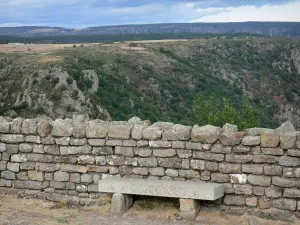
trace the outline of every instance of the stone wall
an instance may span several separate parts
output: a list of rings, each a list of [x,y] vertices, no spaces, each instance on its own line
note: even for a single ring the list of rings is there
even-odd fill
[[[150,179],[160,179],[206,181],[221,183],[225,186],[225,196],[222,200],[222,205],[237,206],[247,206],[254,209],[262,209],[275,208],[298,213],[300,206],[300,137],[289,122],[275,130],[256,128],[249,129],[244,132],[238,132],[236,126],[228,124],[221,128],[208,125],[203,127],[196,126],[192,127],[162,122],[156,123],[150,126],[148,121],[142,121],[135,117],[126,122],[106,122],[99,120],[90,121],[85,115],[76,115],[73,119],[57,120],[53,121],[45,119],[25,119],[19,118],[13,119],[0,117],[0,186],[13,188],[33,197],[57,201],[65,199],[71,204],[84,204],[91,198],[95,198],[99,195],[97,185],[98,180],[110,176],[117,176]]]

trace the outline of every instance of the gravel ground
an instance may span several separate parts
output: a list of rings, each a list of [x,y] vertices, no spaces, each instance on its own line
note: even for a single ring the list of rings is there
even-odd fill
[[[50,202],[34,199],[26,199],[11,195],[0,194],[0,225],[30,225],[41,224],[50,225],[54,224],[95,225],[132,225],[130,224],[142,225],[226,225],[281,225],[300,224],[300,220],[293,223],[264,220],[247,215],[237,216],[226,214],[222,211],[212,208],[203,207],[196,220],[192,221],[186,221],[178,220],[178,206],[172,201],[165,201],[163,202],[143,199],[137,200],[132,208],[121,217],[112,216],[109,212],[110,205],[109,201],[101,206],[83,207],[79,209],[69,209],[68,207]]]

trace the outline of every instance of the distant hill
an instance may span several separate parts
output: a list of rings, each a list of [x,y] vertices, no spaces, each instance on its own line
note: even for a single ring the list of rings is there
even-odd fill
[[[300,37],[300,22],[240,22],[238,23],[184,23],[156,24],[134,25],[103,26],[95,27],[90,27],[79,29],[69,29],[58,27],[33,26],[15,27],[0,27],[0,35],[8,35],[29,37],[46,36],[69,35],[79,35],[102,34],[140,34],[163,33],[192,33],[215,34],[220,34],[224,33],[229,34],[245,33],[272,36]]]

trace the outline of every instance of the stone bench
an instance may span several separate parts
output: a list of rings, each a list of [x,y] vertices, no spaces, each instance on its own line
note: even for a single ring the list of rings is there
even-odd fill
[[[224,195],[224,188],[222,184],[213,183],[186,181],[155,180],[125,178],[109,178],[99,181],[99,192],[113,193],[111,212],[120,215],[130,208],[133,202],[132,195],[139,195],[163,197],[180,198],[180,215],[182,218],[189,219],[194,218],[200,209],[200,205],[199,200],[208,200],[213,201],[218,199]]]

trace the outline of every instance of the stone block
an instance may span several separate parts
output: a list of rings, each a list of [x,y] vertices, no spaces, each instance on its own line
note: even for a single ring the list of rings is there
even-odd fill
[[[61,154],[60,153],[60,150],[58,146],[52,145],[45,145],[44,148],[44,152],[48,154],[57,155]]]
[[[265,176],[253,175],[249,175],[248,178],[248,182],[253,185],[263,186],[266,187],[270,186],[271,182],[271,177]]]
[[[142,167],[135,167],[137,168],[133,168],[133,173],[139,175],[146,175],[144,176],[148,175],[149,171],[148,172],[148,168]]]
[[[249,197],[247,198],[246,199],[246,205],[249,206],[253,207],[257,206],[257,197]]]
[[[245,136],[244,138],[243,136],[242,144],[246,146],[255,146],[260,145],[261,140],[260,137],[261,136]]]
[[[71,173],[70,176],[70,182],[76,183],[80,183],[80,181],[81,177],[79,173]]]
[[[198,142],[199,143],[195,142],[186,142],[186,149],[195,150],[202,150],[202,144]]]
[[[149,146],[155,148],[170,148],[172,146],[172,142],[168,141],[161,140],[157,141],[149,141]]]
[[[273,178],[272,176],[272,184],[273,184],[280,187],[295,187],[296,184],[295,180],[285,178],[281,177],[274,176]]]
[[[172,157],[176,155],[176,150],[174,149],[153,149],[153,155],[157,157]]]
[[[134,157],[134,152],[132,147],[126,147],[116,146],[115,149],[115,154],[117,155],[121,155],[130,157]]]
[[[294,178],[300,178],[300,168],[283,168],[283,177]],[[281,175],[280,173],[279,177]]]
[[[105,166],[100,166],[88,165],[87,168],[87,172],[91,172],[102,173],[107,173],[109,170],[109,168]]]
[[[194,219],[196,217],[200,210],[200,202],[198,200],[192,199],[180,199],[180,217],[184,219],[189,220]]]
[[[244,205],[246,204],[246,200],[244,196],[234,195],[227,195],[225,196],[223,201],[225,205],[238,205],[236,206]]]
[[[4,143],[0,143],[0,152],[4,152],[8,149],[6,149],[6,144]]]
[[[162,136],[164,140],[169,140],[173,141],[182,140],[189,140],[191,136],[191,133],[192,127],[188,126],[185,126],[177,124],[169,128],[163,131],[163,132]]]
[[[13,134],[2,134],[0,137],[1,142],[10,143],[19,143],[24,142],[24,137],[23,135]]]
[[[55,141],[56,145],[60,145],[65,146],[69,145],[71,138],[69,137],[62,137],[60,138],[55,138]]]
[[[214,172],[219,170],[219,164],[215,162],[213,162],[207,161],[206,164],[206,169],[209,171]]]
[[[283,149],[279,148],[261,148],[261,150],[264,154],[268,155],[272,155],[279,156],[284,155],[284,153]]]
[[[142,134],[144,139],[149,140],[156,140],[161,138],[162,136],[162,132],[160,128],[151,126],[152,127],[147,127],[144,129],[143,130]]]
[[[160,167],[171,168],[176,168],[180,169],[182,166],[182,159],[176,158],[159,158],[158,160],[158,164]]]
[[[228,174],[216,173],[212,173],[211,176],[211,181],[219,183],[226,183],[230,181],[230,178]]]
[[[197,159],[201,159],[210,161],[223,162],[225,157],[224,158],[224,154],[217,154],[209,152],[194,151],[193,156],[193,158]]]
[[[265,196],[260,198],[259,197],[258,205],[260,209],[268,209],[272,207],[272,199],[266,198]]]
[[[1,174],[1,178],[4,179],[11,180],[15,180],[16,178],[16,174],[14,172],[10,171],[2,171]]]
[[[25,142],[39,144],[41,143],[41,138],[38,136],[28,135],[30,136],[25,136]]]
[[[205,170],[205,161],[203,160],[191,160],[190,165],[192,169],[197,170]]]
[[[0,121],[0,133],[9,133],[10,129],[10,122],[6,121]]]
[[[37,132],[37,119],[25,119],[22,124],[21,129],[21,133],[26,134],[36,134]]]
[[[241,171],[241,165],[239,164],[234,164],[224,163],[220,163],[219,166],[219,171],[222,173],[228,174],[233,173],[240,173]]]
[[[19,172],[20,168],[20,164],[18,163],[12,163],[8,162],[7,165],[7,169],[13,172]]]
[[[45,153],[44,150],[44,145],[40,145],[36,144],[34,145],[33,146],[33,153]]]
[[[265,193],[265,188],[260,186],[254,186],[253,189],[253,194],[259,196],[263,196]]]
[[[279,135],[270,133],[265,133],[261,135],[261,146],[264,147],[274,148],[278,146],[280,141],[280,139]]]
[[[19,151],[23,153],[24,151],[24,153],[28,153],[33,151],[33,149],[32,145],[26,143],[24,144],[20,144],[19,147]]]
[[[211,178],[211,172],[206,170],[202,172],[201,171],[200,178],[201,180],[205,181],[209,181]]]
[[[52,129],[52,125],[49,121],[45,120],[41,120],[38,122],[37,129],[37,134],[41,137],[45,137],[49,134],[51,133]]]
[[[125,157],[123,156],[119,156],[114,155],[110,156],[107,156],[106,159],[108,165],[115,166],[120,166],[125,164]]]
[[[227,154],[225,158],[226,163],[227,162],[236,163],[242,163],[240,164],[252,162],[253,158],[253,156],[251,155],[241,155]]]
[[[149,141],[143,140],[139,140],[141,141],[137,141],[137,147],[145,147],[149,146]]]
[[[202,127],[194,126],[192,129],[191,134],[191,138],[194,142],[198,142],[200,141],[206,143],[213,143],[217,141],[221,132],[221,128],[210,125],[207,125]]]
[[[13,119],[11,123],[10,129],[10,133],[15,133],[13,134],[21,133],[21,130],[22,124],[24,120],[23,118],[18,117],[14,119]]]
[[[274,187],[266,188],[265,191],[265,196],[268,198],[280,198],[282,195],[282,188],[280,188],[273,186]]]
[[[128,124],[110,124],[108,128],[108,136],[109,138],[122,139],[130,139],[131,131],[131,126]]]
[[[179,158],[186,159],[191,158],[192,156],[192,150],[189,150],[177,149],[176,152]]]
[[[179,170],[179,177],[190,179],[199,178],[200,176],[199,177],[199,172],[194,170]]]
[[[264,173],[264,169],[263,165],[249,164],[245,164],[243,165],[242,166],[242,172],[247,173],[259,175]]]
[[[284,166],[296,167],[300,166],[300,158],[285,156],[283,156],[279,158],[279,160],[278,164]]]
[[[33,162],[22,162],[24,163],[20,163],[20,169],[23,170],[34,170],[35,168],[35,163]]]
[[[123,146],[128,147],[136,147],[137,145],[137,141],[133,140],[123,140]]]
[[[96,164],[99,165],[106,165],[106,157],[104,156],[96,156],[95,159]]]
[[[82,174],[81,177],[81,182],[84,183],[92,183],[93,182],[93,178],[91,174]]]
[[[53,124],[52,134],[53,136],[62,137],[68,137],[72,136],[73,132],[73,123],[71,119],[66,119],[64,120],[60,119],[56,119]]]
[[[7,162],[5,161],[0,161],[0,171],[6,170],[7,166]]]
[[[281,176],[282,174],[282,167],[278,166],[274,166],[276,165],[272,166],[264,166],[264,173],[265,175],[274,176]]]
[[[38,181],[42,181],[44,180],[44,176],[43,172],[38,172],[34,170],[29,170],[28,173],[28,179],[31,180]]]
[[[183,141],[172,141],[172,148],[179,149],[185,149],[186,147],[186,143]]]
[[[88,139],[88,144],[92,146],[104,146],[105,144],[105,139]]]
[[[17,145],[10,144],[6,144],[6,152],[11,155],[12,154],[17,154],[19,150],[19,146]],[[4,144],[3,142],[2,144]]]
[[[245,174],[230,174],[230,182],[234,184],[246,184],[248,179],[248,176]]]
[[[241,145],[237,145],[239,146],[235,146],[233,149],[233,152],[236,153],[246,153],[250,152],[250,147]]]
[[[234,184],[234,187],[233,185],[235,192],[235,194],[244,195],[252,195],[253,191],[253,187],[250,185],[244,185]]]
[[[42,185],[43,183],[39,181],[24,181],[14,180],[13,182],[12,180],[12,185],[14,188],[23,189],[28,189],[41,190],[43,186]]]
[[[119,174],[122,176],[127,175],[131,175],[133,172],[133,168],[126,165],[127,166],[120,166],[119,169]]]
[[[300,198],[300,189],[295,189],[285,188],[283,193],[283,197],[292,198]]]
[[[113,155],[113,151],[112,147],[106,146],[102,147],[93,147],[92,153],[95,155]]]
[[[148,128],[148,125],[142,124],[135,124],[132,129],[132,131],[131,135],[134,140],[141,140],[143,137],[143,131],[147,126]]]
[[[295,147],[296,140],[297,136],[296,132],[292,132],[294,133],[287,133],[280,135],[280,147],[283,149],[291,149]]]
[[[79,138],[81,139],[77,138],[71,138],[70,141],[70,145],[79,146],[85,145],[87,142],[88,141],[84,138]]]
[[[105,138],[107,136],[108,130],[108,126],[106,122],[99,120],[94,120],[86,122],[86,137],[89,138]]]
[[[287,152],[288,157],[289,156],[296,157],[300,157],[300,150],[296,149],[298,150],[293,149],[289,149]]]
[[[273,207],[280,209],[287,210],[292,210],[292,211],[296,210],[297,205],[297,201],[293,199],[281,198],[279,199],[274,199],[273,202]]]
[[[224,187],[220,184],[210,183],[198,181],[199,182],[188,181],[184,182],[180,181],[160,180],[143,179],[119,178],[110,178],[99,181],[98,192],[119,193],[124,193],[136,195],[156,196],[191,199],[214,200],[218,199],[223,196],[224,192]]]
[[[27,161],[27,157],[26,154],[14,154],[16,155],[12,155],[11,158],[11,162],[26,162]]]
[[[54,173],[54,180],[59,182],[68,181],[69,181],[69,173],[60,171],[58,171]]]
[[[277,163],[278,161],[278,157],[269,155],[254,155],[253,158],[253,162],[256,163],[269,163],[269,164],[273,163]]]
[[[134,148],[134,151],[135,155],[143,157],[148,157],[152,155],[152,149],[148,148]]]
[[[121,140],[115,139],[111,139],[113,140],[106,140],[106,146],[122,146],[123,145],[123,141]]]
[[[149,169],[149,173],[153,176],[164,176],[165,174],[165,169],[160,167],[156,168],[151,168]]]
[[[111,212],[113,215],[117,215],[119,216],[121,215],[132,206],[133,202],[133,200],[132,196],[128,195],[121,194],[117,193],[114,193],[112,198],[111,207]]]
[[[231,132],[229,133],[222,133],[219,137],[221,143],[226,146],[235,146],[240,144],[243,138],[244,132]]]
[[[78,164],[94,164],[95,162],[95,158],[94,156],[86,155],[82,155],[78,157],[77,160]]]
[[[226,146],[221,145],[223,144],[217,144],[213,145],[213,146],[211,150],[211,152],[218,153],[231,153],[232,147]]]

